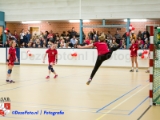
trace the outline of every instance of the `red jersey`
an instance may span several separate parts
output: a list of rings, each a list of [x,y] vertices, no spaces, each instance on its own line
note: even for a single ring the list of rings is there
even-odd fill
[[[51,38],[51,35],[53,38],[53,34],[49,33],[51,34],[48,34],[47,38],[49,38],[47,39]]]
[[[10,54],[9,60],[10,62],[14,62],[16,59],[16,49],[12,47],[10,47],[9,50],[9,56]]]
[[[48,62],[51,63],[55,63],[57,53],[58,53],[56,49],[51,50],[53,49],[49,49],[45,52],[48,53]]]
[[[96,42],[93,44],[96,48],[97,46],[97,49],[98,55],[102,55],[107,53],[110,52],[108,46],[105,42]]]
[[[85,39],[85,42],[88,46],[90,44],[90,40],[88,38],[86,41]]]
[[[131,45],[130,50],[131,52],[130,53],[131,57],[137,57],[138,45],[139,44],[135,43]]]
[[[143,40],[137,40],[136,43],[139,44],[138,42],[140,41],[140,43],[144,45],[144,44]]]

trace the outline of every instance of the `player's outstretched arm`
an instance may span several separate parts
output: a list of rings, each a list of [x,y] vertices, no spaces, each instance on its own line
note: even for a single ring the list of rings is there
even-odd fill
[[[92,43],[91,45],[83,46],[78,45],[77,48],[83,49],[88,48],[93,48],[93,47]]]
[[[56,61],[56,65],[58,61],[58,56],[57,53],[55,57]]]
[[[18,62],[18,58],[16,54],[16,62]]]
[[[7,59],[6,64],[8,64],[10,56],[10,55],[9,53]]]

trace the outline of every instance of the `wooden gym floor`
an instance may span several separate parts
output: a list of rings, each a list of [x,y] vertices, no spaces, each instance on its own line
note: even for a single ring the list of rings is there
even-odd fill
[[[16,110],[20,112],[27,111],[42,111],[42,115],[13,115],[10,111],[10,114],[5,117],[0,117],[0,120],[137,120],[149,106],[149,100],[148,96],[149,92],[149,75],[145,73],[145,69],[139,69],[138,73],[134,72],[130,74],[129,69],[125,68],[105,68],[101,67],[95,76],[91,84],[88,86],[85,84],[88,79],[93,67],[82,67],[60,66],[55,66],[55,69],[58,74],[59,75],[57,79],[53,79],[53,75],[48,81],[45,78],[47,74],[47,66],[37,65],[25,65],[15,66],[12,73],[12,78],[17,82],[14,84],[6,84],[5,82],[7,69],[6,65],[0,65],[0,74],[0,97],[10,97],[11,101],[11,111]],[[159,107],[152,107],[142,118],[142,120],[160,120]],[[54,112],[63,111],[65,115],[43,115],[44,110]],[[152,115],[157,113],[157,117]]]

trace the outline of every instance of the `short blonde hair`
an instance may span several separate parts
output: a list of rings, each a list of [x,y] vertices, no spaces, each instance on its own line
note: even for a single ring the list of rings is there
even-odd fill
[[[105,37],[103,36],[99,36],[99,38],[100,42],[104,42],[105,41]]]

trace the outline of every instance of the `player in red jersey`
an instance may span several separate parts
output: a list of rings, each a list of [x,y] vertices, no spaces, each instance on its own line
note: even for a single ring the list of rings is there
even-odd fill
[[[109,47],[105,41],[105,37],[104,36],[100,36],[99,38],[100,42],[96,42],[93,44],[86,46],[78,46],[78,48],[91,48],[96,47],[97,49],[98,55],[97,60],[95,64],[94,68],[91,74],[89,79],[86,84],[89,85],[98,69],[103,62],[103,61],[108,60],[111,56],[113,52],[114,51],[116,50],[121,46],[117,45],[119,46],[115,46],[109,49]]]
[[[48,79],[50,78],[50,74],[51,72],[55,74],[54,78],[56,78],[58,76],[54,69],[53,68],[53,64],[54,66],[57,62],[58,61],[57,56],[58,53],[56,49],[56,45],[52,43],[50,48],[46,51],[44,58],[43,63],[45,63],[45,59],[47,54],[48,54],[48,58],[49,66],[48,64],[49,73],[47,77],[45,78]]]
[[[137,57],[138,45],[133,38],[131,42],[132,44],[130,47],[130,55],[132,63],[132,67],[130,71],[130,72],[134,72],[134,61],[136,64],[136,72],[138,72],[138,66]]]
[[[16,48],[15,50],[16,42],[14,41],[11,42],[11,47],[9,49],[7,61],[8,66],[8,70],[6,82],[15,83],[15,81],[11,80],[11,76],[12,70],[14,66],[14,64],[15,60],[17,63],[18,60],[16,54]]]

